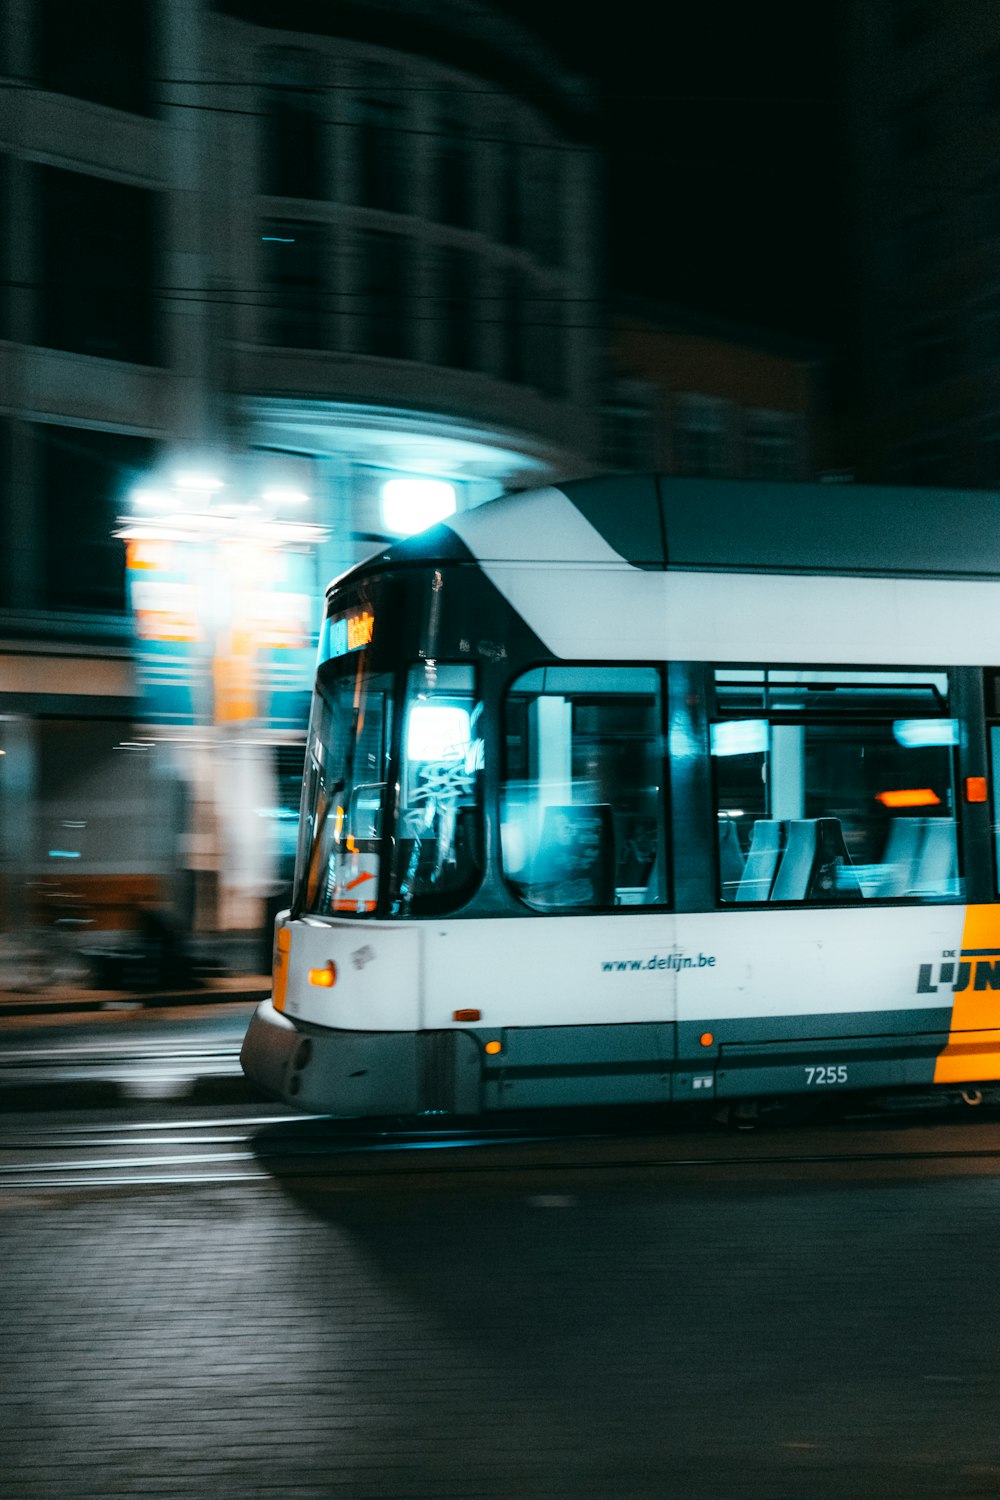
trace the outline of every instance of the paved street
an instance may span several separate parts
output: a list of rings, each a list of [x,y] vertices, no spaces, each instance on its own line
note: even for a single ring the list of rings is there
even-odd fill
[[[8,1500],[107,1500],[111,1496],[322,1497],[627,1497],[631,1500],[844,1500],[1000,1496],[1000,1375],[996,1354],[1000,1314],[1000,1125],[974,1116],[974,1123],[752,1134],[713,1132],[352,1156],[294,1156],[304,1123],[251,1127],[253,1180],[224,1180],[175,1186],[0,1190],[5,1421],[0,1429],[0,1482]],[[14,1128],[53,1127],[53,1116],[7,1119],[5,1142]]]

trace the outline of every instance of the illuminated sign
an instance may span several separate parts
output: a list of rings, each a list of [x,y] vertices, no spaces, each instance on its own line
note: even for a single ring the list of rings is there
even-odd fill
[[[372,641],[374,625],[374,615],[366,609],[361,608],[327,619],[324,624],[320,648],[320,661],[324,661],[356,651],[367,646]]]

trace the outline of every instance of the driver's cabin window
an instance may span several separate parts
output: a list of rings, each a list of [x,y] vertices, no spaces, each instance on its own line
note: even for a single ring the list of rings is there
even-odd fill
[[[483,849],[480,782],[483,761],[482,710],[477,696],[474,669],[467,665],[427,662],[412,668],[408,674],[400,750],[399,799],[395,846],[391,911],[393,915],[435,915],[455,910],[469,900],[481,881]]]

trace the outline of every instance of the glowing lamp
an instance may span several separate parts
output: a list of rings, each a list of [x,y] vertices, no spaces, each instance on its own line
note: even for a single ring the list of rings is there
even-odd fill
[[[261,498],[265,501],[272,504],[304,505],[309,503],[309,496],[304,491],[288,486],[274,486],[263,491]]]
[[[407,737],[407,753],[410,760],[421,762],[462,759],[468,750],[471,733],[470,715],[468,711],[460,707],[442,704],[416,704],[410,709]]]
[[[177,473],[174,477],[174,484],[177,489],[187,492],[202,494],[212,494],[220,490],[224,487],[223,481],[213,474],[203,471],[185,470]]]
[[[337,974],[336,965],[330,959],[324,967],[309,970],[309,983],[313,986],[325,988],[332,988],[336,982]]]
[[[940,805],[940,798],[931,788],[914,788],[908,789],[888,790],[878,793],[876,799],[887,808],[897,808]]]
[[[715,756],[731,756],[767,752],[769,740],[769,725],[767,721],[757,720],[738,720],[716,723],[711,726],[711,753]]]
[[[385,524],[390,530],[402,535],[415,534],[455,513],[456,505],[454,486],[436,479],[400,478],[387,481],[382,487],[382,511]]]

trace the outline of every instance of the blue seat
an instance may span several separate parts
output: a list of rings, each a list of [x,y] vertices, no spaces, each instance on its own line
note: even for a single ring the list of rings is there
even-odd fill
[[[780,855],[784,846],[786,825],[782,820],[762,820],[754,821],[751,836],[751,842],[743,872],[736,890],[735,899],[738,903],[767,901],[770,897]]]

